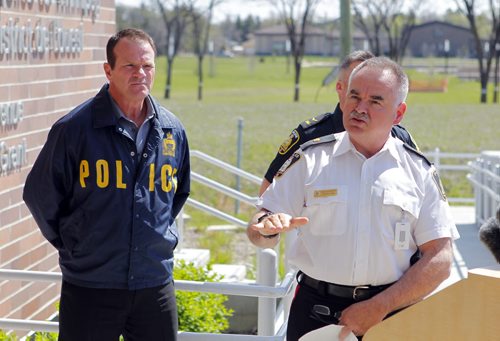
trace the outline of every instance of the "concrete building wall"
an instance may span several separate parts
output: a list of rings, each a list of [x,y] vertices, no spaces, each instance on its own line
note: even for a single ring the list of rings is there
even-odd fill
[[[108,37],[115,32],[115,0],[0,0],[0,269],[23,269],[45,271],[59,271],[57,254],[54,248],[43,238],[22,199],[23,186],[27,175],[45,141],[51,125],[74,107],[95,94],[106,81],[101,64],[105,61],[105,47]],[[0,317],[7,318],[45,320],[56,311],[55,303],[59,295],[59,285],[41,282],[0,281]],[[17,336],[23,332],[16,331]]]

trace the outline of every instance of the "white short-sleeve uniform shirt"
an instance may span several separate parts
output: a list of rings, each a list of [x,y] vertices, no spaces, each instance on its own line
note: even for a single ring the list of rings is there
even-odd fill
[[[457,239],[459,235],[450,213],[450,209],[435,169],[421,156],[406,149],[401,141],[391,137],[377,154],[368,159],[356,150],[345,132],[335,135],[337,141],[313,145],[294,154],[282,168],[271,185],[261,198],[258,206],[276,213],[280,212],[296,216],[305,216],[309,218],[309,223],[292,232],[298,234],[289,250],[288,261],[310,276],[319,280],[346,285],[381,285],[397,281],[410,266],[410,259],[420,245],[432,240],[445,237]],[[409,227],[407,247],[395,247],[395,228],[400,221]]]

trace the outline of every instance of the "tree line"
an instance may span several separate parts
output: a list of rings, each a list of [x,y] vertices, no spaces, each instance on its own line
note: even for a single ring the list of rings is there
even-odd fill
[[[116,16],[118,29],[131,26],[141,28],[150,34],[157,42],[159,54],[167,57],[167,78],[164,97],[171,98],[172,72],[175,58],[180,51],[195,53],[198,63],[198,100],[203,98],[203,61],[207,53],[221,54],[230,49],[230,45],[244,43],[257,29],[274,25],[284,25],[288,36],[290,57],[292,57],[294,69],[294,88],[293,101],[299,101],[301,68],[305,52],[305,39],[309,27],[322,27],[331,30],[340,30],[337,19],[318,16],[316,10],[324,0],[265,0],[275,9],[276,16],[265,20],[249,15],[244,18],[238,17],[234,20],[229,17],[217,24],[212,23],[215,8],[230,0],[149,0],[148,4],[143,2],[140,7],[134,8],[117,5]],[[421,23],[437,19],[469,28],[473,36],[481,88],[480,102],[487,103],[487,87],[490,80],[490,72],[494,67],[494,76],[495,89],[493,102],[498,102],[498,63],[500,51],[500,0],[454,0],[455,9],[448,9],[444,15],[439,16],[431,11],[431,0],[351,0],[351,16],[354,27],[363,33],[371,51],[376,55],[386,55],[397,62],[402,63],[413,27]]]

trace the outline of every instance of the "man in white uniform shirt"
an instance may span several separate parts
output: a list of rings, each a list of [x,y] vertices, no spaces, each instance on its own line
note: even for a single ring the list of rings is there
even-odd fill
[[[368,329],[392,313],[424,298],[449,276],[452,257],[452,240],[459,237],[452,219],[448,203],[435,168],[419,153],[390,134],[392,126],[401,122],[406,110],[405,100],[408,92],[408,78],[399,65],[384,57],[375,57],[364,62],[354,69],[350,78],[343,119],[346,132],[320,138],[307,143],[288,160],[276,176],[271,186],[262,196],[259,205],[260,210],[249,223],[249,228],[260,232],[261,237],[253,241],[259,247],[273,247],[278,243],[281,233],[293,230],[297,235],[288,255],[289,262],[299,269],[298,289],[292,303],[288,322],[287,341],[293,341],[310,331],[332,323],[343,325],[342,337],[351,331],[361,339]],[[410,259],[418,248],[423,257],[410,267]]]

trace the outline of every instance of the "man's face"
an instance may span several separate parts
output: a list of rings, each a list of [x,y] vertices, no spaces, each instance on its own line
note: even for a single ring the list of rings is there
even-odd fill
[[[405,103],[399,103],[398,94],[398,85],[395,76],[389,71],[371,67],[365,67],[355,73],[352,78],[348,88],[344,105],[343,118],[344,125],[352,140],[365,144],[371,144],[379,146],[383,145],[389,136],[392,126],[399,123],[403,117],[406,107]]]
[[[154,80],[155,73],[154,52],[153,48],[148,42],[123,38],[116,45],[114,49],[114,54],[116,58],[116,62],[113,69],[107,62],[104,66],[105,72],[110,85],[110,93],[117,102],[123,101],[128,102],[141,102],[149,93]]]

